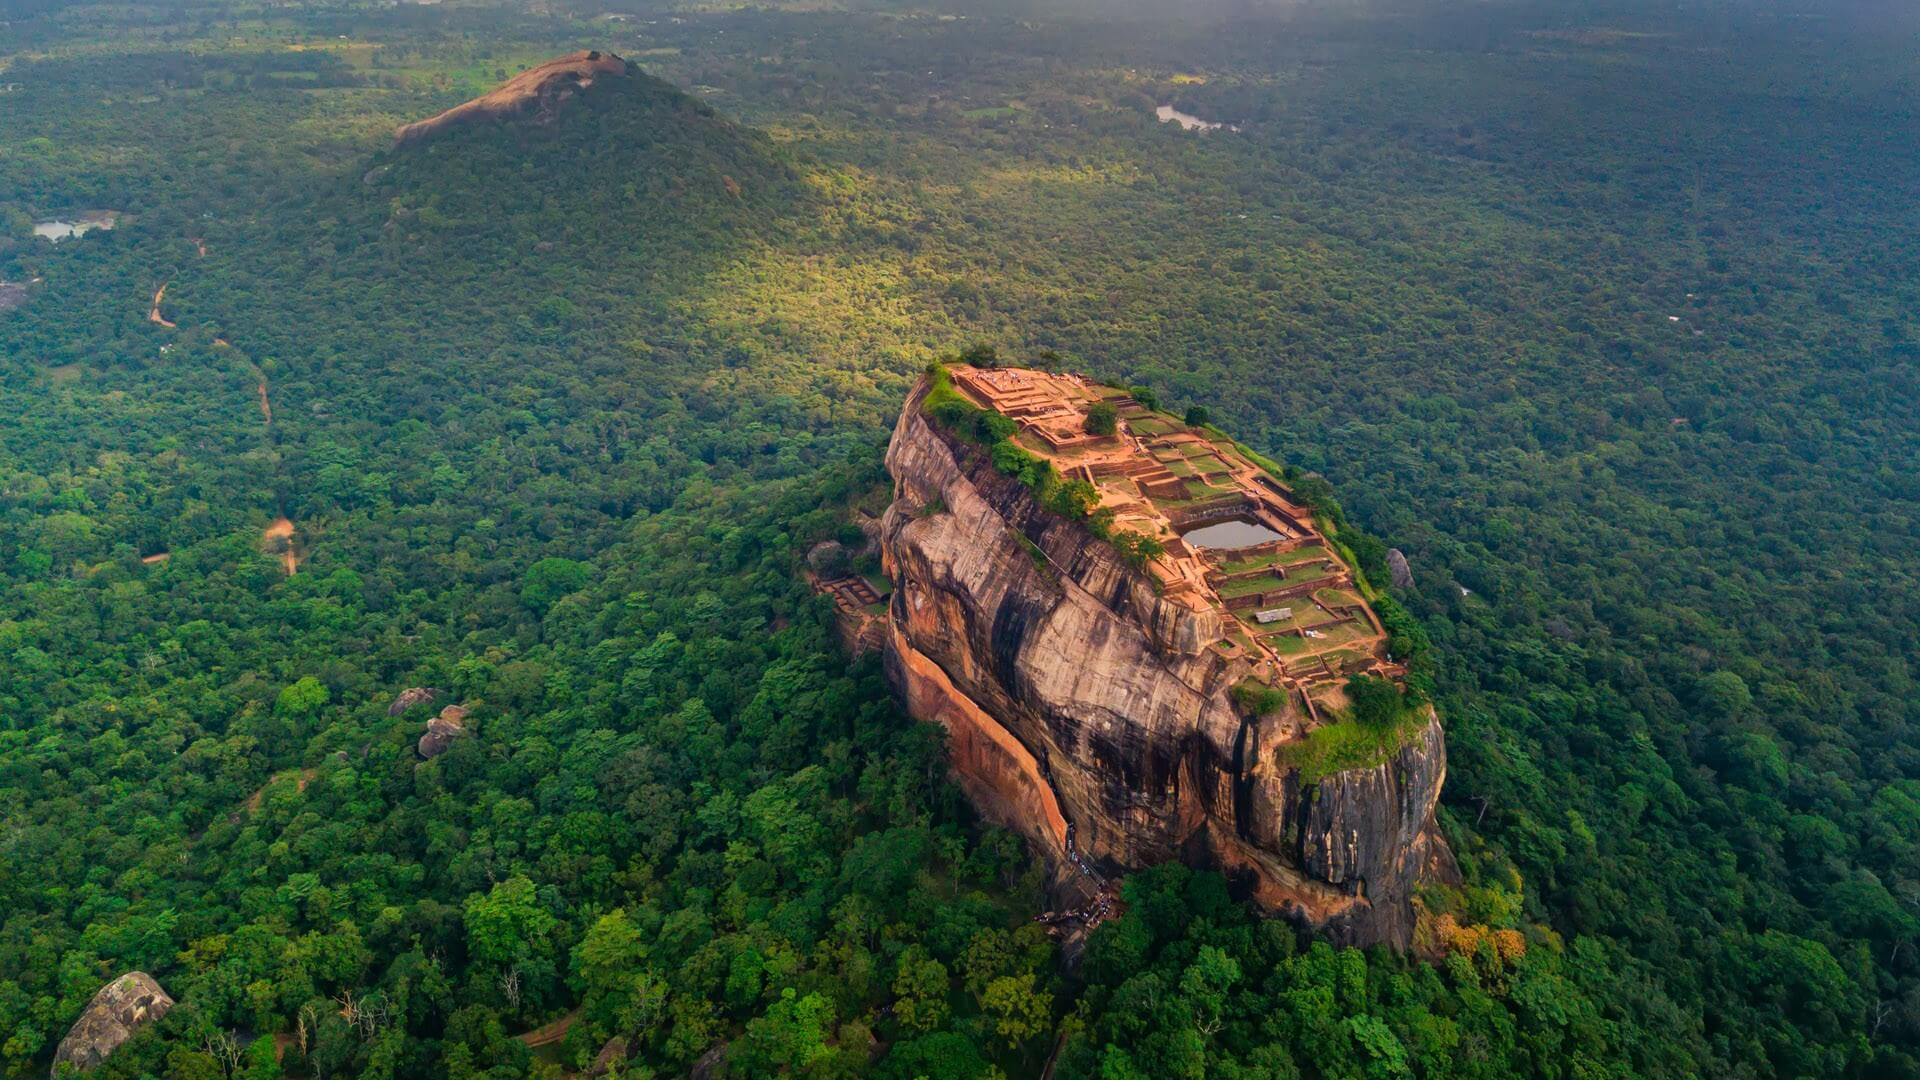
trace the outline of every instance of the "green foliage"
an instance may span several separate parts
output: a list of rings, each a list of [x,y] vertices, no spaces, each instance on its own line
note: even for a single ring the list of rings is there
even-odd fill
[[[1000,976],[987,983],[981,994],[981,1007],[986,1016],[990,1017],[996,1034],[1008,1048],[1015,1048],[1048,1030],[1052,1020],[1052,995],[1035,988],[1035,973],[1028,972],[1017,975]]]
[[[1553,1076],[1570,1060],[1608,1076],[1605,1064],[1628,1052],[1620,1027],[1604,1020],[1596,1004],[1611,992],[1605,960],[1589,949],[1528,948],[1504,986],[1485,986],[1471,967],[1431,966],[1383,951],[1336,950],[1319,941],[1303,949],[1285,923],[1255,920],[1228,899],[1216,880],[1170,864],[1128,878],[1126,915],[1096,931],[1087,947],[1083,1004],[1091,1021],[1072,1036],[1056,1064],[1061,1077],[1268,1075],[1332,1077],[1466,1076],[1490,1078],[1514,1075],[1513,1061],[1532,1062],[1538,1053],[1554,1060],[1540,1071]],[[1485,1040],[1475,1058],[1462,1054],[1469,1031]]]
[[[1069,519],[1085,521],[1091,519],[1100,502],[1098,492],[1091,483],[1082,478],[1068,481],[1061,481],[1050,485],[1045,495],[1044,505],[1053,512]]]
[[[998,368],[1001,362],[996,347],[983,343],[971,346],[961,352],[958,357],[959,362],[981,368]]]
[[[776,143],[653,80],[600,80],[552,124],[481,126],[409,152],[389,149],[393,124],[452,105],[581,37],[563,10],[202,5],[156,34],[145,7],[32,3],[8,11],[0,280],[33,283],[0,336],[0,1051],[11,1074],[40,1075],[67,1025],[106,977],[145,966],[184,1004],[101,1072],[112,1077],[206,1072],[208,1030],[311,1034],[287,1075],[501,1077],[583,1067],[605,1036],[635,1034],[634,1071],[676,1076],[785,1000],[828,999],[815,1073],[860,1071],[873,1032],[886,1076],[1037,1074],[1049,1040],[1007,1050],[976,997],[956,985],[945,1028],[911,1032],[890,1013],[898,958],[916,944],[957,979],[971,936],[1030,916],[1029,860],[976,829],[940,773],[938,739],[899,717],[874,670],[845,667],[791,571],[798,546],[886,500],[877,452],[915,370],[944,343],[990,340],[1207,407],[1305,500],[1371,584],[1385,536],[1419,558],[1420,589],[1378,610],[1450,724],[1445,827],[1471,880],[1466,907],[1529,935],[1525,959],[1505,970],[1298,946],[1283,926],[1247,920],[1213,876],[1145,892],[1089,949],[1084,985],[1034,980],[1074,1030],[1055,1075],[1391,1075],[1454,1076],[1912,1076],[1920,803],[1910,663],[1916,608],[1912,243],[1907,37],[1864,9],[1791,31],[1736,8],[1582,17],[1527,4],[1475,11],[1122,6],[907,21],[876,10],[688,12],[645,28],[648,66],[780,134]],[[504,968],[468,955],[466,904],[522,877],[555,926]],[[415,684],[485,700],[485,729],[424,765],[384,704]],[[26,235],[32,221],[93,206],[127,210],[118,229],[55,245]],[[740,1059],[771,1069],[813,1033],[789,1008]],[[253,530],[283,508],[299,527],[300,572],[289,579]],[[618,908],[646,951],[610,939],[604,965],[574,968],[577,947]],[[594,569],[577,590],[523,596],[528,570],[551,557]],[[534,1056],[512,1037],[578,1005],[576,1034]],[[1206,947],[1240,965],[1215,1015],[1210,980],[1185,981]],[[1150,119],[1156,98],[1243,129],[1184,133]],[[385,1020],[350,1026],[335,997],[349,990]],[[172,331],[144,318],[161,280]],[[326,700],[279,697],[311,677]]]
[[[1425,718],[1425,701],[1411,688],[1404,689],[1387,679],[1365,674],[1355,674],[1348,679],[1344,689],[1349,702],[1348,720],[1379,731],[1391,729],[1411,717]]]
[[[1137,568],[1142,568],[1149,562],[1165,553],[1165,545],[1157,538],[1130,531],[1122,531],[1111,534],[1110,542],[1128,563]]]
[[[499,965],[511,965],[535,955],[544,950],[558,921],[539,904],[533,883],[524,876],[516,876],[493,886],[487,894],[470,896],[464,911],[468,951],[477,961]]]
[[[1252,680],[1243,680],[1232,688],[1231,694],[1237,707],[1250,716],[1264,716],[1279,710],[1285,706],[1289,696],[1287,691]]]
[[[275,709],[279,714],[302,719],[311,718],[330,701],[330,693],[324,684],[312,676],[305,676],[283,689],[276,700]]]
[[[1202,427],[1211,424],[1211,411],[1204,405],[1193,405],[1188,407],[1184,415],[1184,423],[1191,427]]]
[[[947,967],[929,955],[924,947],[915,945],[901,955],[892,989],[895,995],[894,1016],[903,1026],[917,1032],[935,1031],[944,1026],[950,1014],[947,998],[952,986]]]
[[[538,561],[528,568],[522,580],[521,597],[530,607],[543,612],[556,601],[583,588],[592,577],[592,567],[585,563],[560,557],[548,557]]]
[[[1101,401],[1089,407],[1084,422],[1084,430],[1089,434],[1097,436],[1108,436],[1116,434],[1118,411],[1112,403]]]
[[[1374,767],[1391,758],[1405,743],[1425,726],[1428,717],[1426,700],[1412,686],[1404,690],[1389,680],[1356,673],[1344,687],[1350,704],[1344,715],[1309,732],[1306,738],[1283,744],[1275,752],[1280,766],[1299,770],[1303,785],[1316,785],[1333,773]]]

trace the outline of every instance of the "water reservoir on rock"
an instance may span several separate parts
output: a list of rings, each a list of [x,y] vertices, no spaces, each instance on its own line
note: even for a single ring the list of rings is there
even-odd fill
[[[1247,519],[1231,519],[1202,527],[1183,534],[1182,539],[1191,547],[1228,550],[1244,548],[1283,538],[1282,534],[1266,526]]]

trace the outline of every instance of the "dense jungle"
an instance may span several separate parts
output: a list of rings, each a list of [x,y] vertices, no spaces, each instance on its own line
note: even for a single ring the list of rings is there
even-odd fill
[[[0,1069],[38,1077],[96,990],[127,970],[149,972],[179,1004],[90,1075],[170,1078],[635,1076],[1132,1077],[1920,1077],[1920,145],[1920,15],[1892,3],[1382,0],[1363,3],[878,0],[488,3],[10,0],[0,24]],[[941,731],[904,715],[873,657],[850,658],[802,571],[805,552],[888,504],[882,450],[911,382],[940,357],[977,350],[1147,389],[1321,484],[1372,577],[1401,549],[1450,755],[1440,819],[1466,880],[1423,899],[1448,930],[1411,954],[1340,948],[1250,910],[1222,876],[1166,864],[1126,881],[1127,909],[1069,959],[1032,920],[1047,900],[1023,841],[980,820],[945,775]],[[549,124],[478,125],[397,147],[392,132],[575,49],[611,50],[645,74],[596,84]],[[468,733],[425,762],[415,740],[444,704],[469,708]]]

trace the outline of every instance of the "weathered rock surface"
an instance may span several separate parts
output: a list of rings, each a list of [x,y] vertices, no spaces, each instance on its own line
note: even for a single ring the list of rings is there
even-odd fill
[[[519,73],[488,93],[432,117],[398,127],[395,134],[395,146],[417,143],[441,131],[459,125],[519,117],[533,123],[552,123],[565,102],[600,77],[626,75],[626,61],[612,53],[584,50],[561,56]]]
[[[1305,718],[1290,712],[1246,720],[1228,693],[1249,672],[1246,660],[1226,660],[1206,646],[1220,638],[1222,612],[1169,601],[1103,541],[1041,507],[1022,484],[995,471],[981,453],[934,428],[920,410],[925,383],[909,397],[888,449],[896,495],[881,528],[885,569],[894,582],[886,646],[887,674],[913,714],[948,729],[953,774],[984,816],[1025,833],[1053,862],[1058,891],[1086,895],[1082,865],[1117,873],[1175,859],[1221,869],[1259,903],[1349,942],[1408,945],[1412,932],[1411,892],[1440,840],[1432,818],[1445,771],[1444,740],[1436,718],[1378,767],[1334,773],[1309,786],[1274,751],[1305,733]]]
[[[53,1060],[52,1075],[57,1077],[65,1065],[84,1072],[97,1067],[140,1028],[164,1017],[175,1002],[147,973],[136,971],[122,975],[98,991],[59,1045]]]
[[[704,1053],[693,1064],[689,1073],[690,1080],[708,1080],[727,1063],[729,1046],[725,1041],[716,1044]]]
[[[387,714],[390,718],[400,716],[408,709],[418,704],[432,702],[439,691],[433,688],[415,687],[403,690],[388,707]]]
[[[26,302],[28,294],[27,284],[20,282],[0,281],[0,312],[4,312],[20,306]]]
[[[815,573],[832,576],[845,574],[849,557],[845,546],[836,541],[828,540],[815,545],[806,553],[809,566]]]
[[[592,1080],[605,1076],[628,1060],[629,1040],[626,1035],[616,1035],[609,1039],[596,1054],[589,1067],[586,1075]]]
[[[1414,579],[1407,556],[1396,547],[1387,552],[1387,562],[1392,586],[1397,589],[1410,589],[1414,587]]]
[[[428,759],[434,758],[449,749],[454,741],[467,733],[464,722],[471,710],[459,705],[448,705],[437,715],[428,721],[427,729],[417,742],[417,750],[421,757]]]

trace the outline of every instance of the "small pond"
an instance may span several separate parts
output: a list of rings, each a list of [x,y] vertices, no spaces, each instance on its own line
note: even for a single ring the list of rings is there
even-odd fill
[[[94,229],[111,230],[115,225],[118,214],[114,211],[90,211],[75,215],[70,218],[60,218],[36,222],[33,226],[33,234],[57,243],[62,240],[83,235]]]
[[[1191,547],[1224,550],[1241,549],[1284,538],[1282,534],[1266,526],[1250,520],[1234,519],[1205,526],[1182,534],[1182,539]]]

